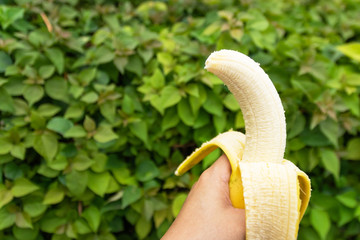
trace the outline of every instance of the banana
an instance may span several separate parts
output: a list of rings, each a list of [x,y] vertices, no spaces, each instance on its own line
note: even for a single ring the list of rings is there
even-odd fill
[[[194,151],[176,170],[175,175],[182,175],[216,148],[221,148],[228,158],[230,163],[232,172],[229,183],[230,198],[234,207],[245,209],[246,219],[246,239],[250,240],[257,239],[296,239],[300,222],[308,205],[311,192],[310,180],[306,174],[299,169],[290,161],[283,159],[286,143],[286,124],[284,110],[279,96],[269,77],[257,63],[244,54],[230,50],[221,50],[211,54],[206,61],[205,69],[219,77],[234,95],[240,105],[244,118],[246,135],[232,130],[220,134]]]

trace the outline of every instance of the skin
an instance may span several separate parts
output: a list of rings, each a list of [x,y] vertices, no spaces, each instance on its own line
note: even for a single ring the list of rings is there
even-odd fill
[[[238,209],[233,207],[229,196],[229,182],[231,171],[230,165],[226,156],[222,155],[212,166],[202,173],[198,181],[194,184],[179,214],[162,239],[163,240],[181,240],[185,239],[192,240],[201,240],[205,239],[210,240],[245,240],[245,213],[244,209]]]

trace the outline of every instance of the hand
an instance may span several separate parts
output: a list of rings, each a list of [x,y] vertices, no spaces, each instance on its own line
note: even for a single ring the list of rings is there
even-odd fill
[[[229,196],[229,182],[231,171],[230,164],[226,156],[222,155],[212,166],[202,173],[198,181],[194,184],[179,214],[162,239],[163,240],[212,240],[245,240],[245,213],[244,209],[238,209],[233,207]]]

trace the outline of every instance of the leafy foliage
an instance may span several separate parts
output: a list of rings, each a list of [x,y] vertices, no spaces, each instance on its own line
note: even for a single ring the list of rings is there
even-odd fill
[[[258,61],[272,79],[281,96],[286,111],[288,134],[286,158],[292,160],[311,176],[313,190],[310,206],[300,226],[299,239],[354,239],[360,235],[360,185],[359,181],[360,139],[360,74],[359,69],[360,37],[360,6],[356,0],[331,1],[279,1],[275,0],[235,1],[230,0],[174,1],[80,1],[2,0],[0,6],[0,237],[5,240],[22,239],[103,239],[158,239],[167,229],[178,212],[192,183],[196,181],[202,169],[210,165],[219,155],[219,150],[182,177],[175,177],[173,173],[177,165],[199,144],[230,128],[243,130],[244,123],[236,102],[219,80],[203,69],[205,59],[213,50],[225,48],[241,51]]]

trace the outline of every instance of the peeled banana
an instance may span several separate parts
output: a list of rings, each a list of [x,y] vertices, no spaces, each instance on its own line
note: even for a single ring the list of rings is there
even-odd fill
[[[240,105],[244,118],[246,135],[235,131],[230,131],[220,134],[194,151],[176,170],[176,175],[181,175],[195,165],[216,148],[220,147],[229,159],[232,171],[229,183],[230,196],[233,206],[245,209],[246,217],[246,239],[250,240],[259,239],[296,239],[300,222],[308,205],[311,192],[310,180],[306,174],[299,169],[290,161],[283,159],[286,142],[286,125],[284,111],[280,98],[274,86],[268,76],[258,64],[246,55],[233,50],[221,50],[211,54],[206,61],[205,69],[219,77],[234,95]]]

